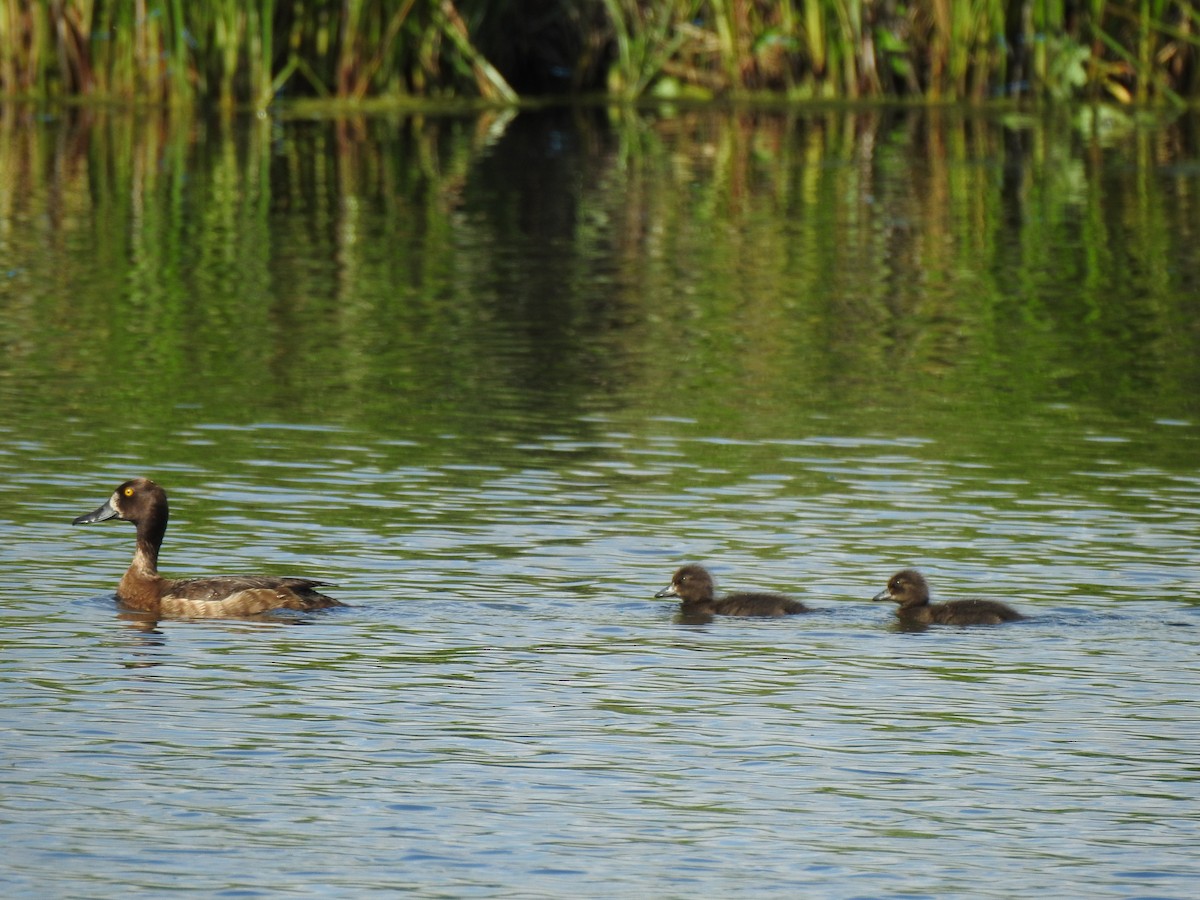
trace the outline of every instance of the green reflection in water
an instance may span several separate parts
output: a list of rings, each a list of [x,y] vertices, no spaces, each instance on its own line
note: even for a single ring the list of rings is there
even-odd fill
[[[77,111],[44,121],[10,109],[0,124],[0,340],[0,398],[10,430],[79,455],[89,446],[159,446],[166,457],[239,452],[236,440],[170,450],[170,436],[201,423],[342,425],[407,440],[451,433],[486,447],[556,431],[587,438],[652,416],[696,420],[705,434],[756,439],[832,434],[935,437],[961,454],[1011,452],[1048,434],[1082,426],[1129,437],[1156,419],[1192,419],[1200,392],[1200,257],[1196,118],[1097,135],[1062,117],[1025,121],[951,111],[686,111],[637,115],[592,110],[503,116],[247,121],[229,130],[201,121]],[[336,440],[317,432],[280,449],[303,457],[308,441]]]

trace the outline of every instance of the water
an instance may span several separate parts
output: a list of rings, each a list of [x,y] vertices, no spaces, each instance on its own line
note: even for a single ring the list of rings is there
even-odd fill
[[[1060,122],[1014,127],[978,118],[694,114],[613,122],[564,119],[290,122],[203,136],[61,120],[6,133],[0,254],[3,305],[0,653],[0,881],[6,896],[110,896],[115,892],[344,896],[401,890],[420,896],[1192,897],[1200,880],[1198,502],[1196,172],[1185,121],[1095,144]],[[173,500],[162,564],[167,573],[288,572],[332,580],[347,609],[253,621],[147,621],[116,609],[110,595],[133,547],[128,524],[68,525],[134,473],[158,478]],[[806,617],[685,624],[654,594],[683,561],[707,563],[724,587],[789,591],[817,609]],[[1006,627],[898,632],[890,606],[868,602],[897,568],[922,567],[939,597],[985,595],[1008,601],[1031,618]]]

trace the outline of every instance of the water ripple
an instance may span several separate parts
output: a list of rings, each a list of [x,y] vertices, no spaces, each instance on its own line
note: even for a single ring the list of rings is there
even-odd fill
[[[0,554],[17,577],[0,612],[7,650],[0,662],[6,884],[29,896],[51,871],[84,894],[169,890],[180,881],[213,893],[265,894],[306,872],[323,893],[408,889],[423,894],[559,896],[603,883],[605,896],[690,895],[1010,896],[1035,892],[1046,881],[1095,896],[1186,896],[1195,880],[1200,731],[1193,695],[1200,671],[1199,567],[1191,542],[1195,481],[1136,468],[1137,492],[1047,492],[1022,479],[994,479],[989,466],[913,456],[919,442],[807,440],[754,446],[774,460],[748,475],[707,462],[706,453],[740,443],[655,437],[648,455],[641,440],[613,433],[591,446],[555,435],[537,443],[563,455],[562,467],[514,464],[521,454],[484,464],[390,465],[391,448],[342,435],[341,457],[277,467],[252,463],[236,478],[182,471],[164,562],[171,572],[283,569],[332,578],[352,609],[276,621],[146,623],[121,617],[109,594],[131,550],[129,528],[68,529],[75,501],[26,497],[12,505]],[[896,632],[889,607],[867,602],[896,566],[922,565],[940,596],[998,595],[1032,616],[1009,628]],[[704,560],[729,587],[794,591],[818,610],[798,619],[677,624],[671,604],[651,597],[681,560]],[[107,487],[71,477],[60,493],[97,502]],[[361,469],[345,448],[377,460]]]

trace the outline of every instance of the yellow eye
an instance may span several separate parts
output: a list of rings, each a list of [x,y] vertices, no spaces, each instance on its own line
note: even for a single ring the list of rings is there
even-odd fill
[[[131,487],[125,487],[123,492],[126,497],[132,497],[134,493],[134,489]]]

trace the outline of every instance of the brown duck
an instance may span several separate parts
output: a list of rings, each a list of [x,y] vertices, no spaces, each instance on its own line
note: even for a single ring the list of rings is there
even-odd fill
[[[151,479],[137,478],[122,483],[107,501],[94,511],[77,517],[72,524],[89,524],[119,517],[136,525],[136,547],[132,562],[117,587],[117,598],[128,607],[163,617],[242,617],[278,609],[311,610],[344,605],[316,589],[328,583],[301,578],[268,576],[223,576],[173,580],[160,575],[157,569],[158,556],[169,518],[168,500],[165,491]]]
[[[715,597],[715,584],[707,570],[700,565],[690,564],[680,568],[675,572],[670,585],[654,595],[658,598],[676,597],[681,600],[680,611],[686,616],[701,616],[722,615],[752,617],[774,617],[804,613],[810,611],[803,604],[782,594],[753,592],[736,592],[720,598]]]
[[[889,580],[886,588],[873,597],[874,601],[890,600],[898,604],[897,615],[903,624],[921,625],[938,624],[963,626],[970,625],[996,624],[1019,620],[1025,617],[1004,603],[983,599],[967,599],[931,604],[929,587],[923,576],[917,570],[907,569],[894,574]]]

